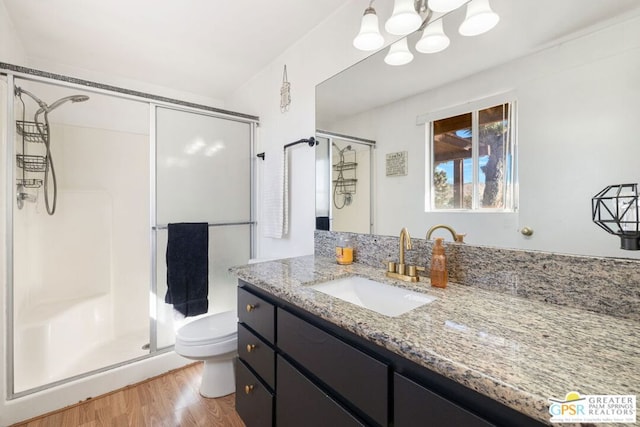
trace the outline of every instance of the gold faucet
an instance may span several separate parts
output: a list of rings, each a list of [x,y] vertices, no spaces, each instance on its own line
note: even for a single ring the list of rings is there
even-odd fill
[[[401,231],[399,237],[399,255],[398,274],[405,274],[405,249],[410,250],[412,249],[412,245],[409,233],[405,226]]]
[[[412,250],[412,245],[410,236],[406,227],[403,227],[400,233],[399,240],[399,261],[397,264],[393,262],[389,262],[386,274],[389,277],[406,281],[415,282],[419,280],[417,273],[417,267],[412,265],[407,268],[405,264],[405,250]]]
[[[439,224],[432,227],[427,231],[426,236],[426,240],[430,240],[432,233],[436,230],[442,228],[447,230],[451,233],[454,240],[454,242],[460,243],[464,243],[464,240],[465,234],[459,234],[450,226],[442,224]]]

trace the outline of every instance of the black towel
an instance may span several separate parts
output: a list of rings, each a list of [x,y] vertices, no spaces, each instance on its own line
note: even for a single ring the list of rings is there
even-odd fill
[[[329,218],[328,216],[319,216],[321,217],[316,217],[316,230],[325,230],[329,231],[330,227],[330,223]]]
[[[167,292],[165,298],[166,303],[173,304],[174,308],[186,317],[206,313],[208,309],[208,223],[178,223],[176,224],[168,224],[168,239],[166,256],[167,268]]]

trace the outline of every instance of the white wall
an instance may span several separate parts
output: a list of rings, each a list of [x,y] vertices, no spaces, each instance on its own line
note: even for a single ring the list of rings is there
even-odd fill
[[[59,148],[61,162],[59,168],[61,190],[84,197],[102,194],[109,206],[110,216],[108,220],[111,230],[112,257],[110,290],[114,301],[114,323],[116,334],[146,329],[148,322],[148,286],[150,275],[148,264],[150,253],[148,236],[149,224],[148,208],[149,204],[149,150],[148,135],[119,132],[111,130],[72,126],[63,126],[58,140],[64,142]],[[84,209],[81,202],[74,205],[62,206],[56,215],[64,216],[75,209]],[[148,109],[141,105],[138,111],[144,119]],[[72,108],[88,108],[88,105],[75,104]],[[83,221],[92,221],[88,214]]]
[[[26,60],[26,55],[23,46],[16,33],[12,21],[8,15],[6,8],[3,1],[0,1],[0,62],[3,62],[17,64],[24,64]]]
[[[358,24],[367,2],[351,0],[285,52],[235,93],[227,102],[227,108],[259,115],[261,122],[258,132],[258,152],[265,151],[267,156],[279,153],[283,145],[301,138],[307,138],[315,134],[315,87],[314,86],[369,55],[353,48],[351,42],[357,31]],[[257,245],[259,257],[287,257],[313,253],[313,238],[315,226],[315,166],[315,152],[305,145],[290,149],[290,234],[283,239],[262,238],[262,227],[258,224],[258,240]],[[282,81],[283,68],[286,63],[291,88],[291,107],[287,113],[280,113],[280,88]],[[391,15],[392,2],[383,2],[375,5],[379,16]],[[259,195],[270,189],[260,188],[265,165],[261,161],[258,165]],[[257,206],[261,206],[261,197]]]

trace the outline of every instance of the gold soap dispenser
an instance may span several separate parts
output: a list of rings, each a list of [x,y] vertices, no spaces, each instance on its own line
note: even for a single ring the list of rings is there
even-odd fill
[[[444,288],[447,286],[448,278],[446,258],[445,249],[443,244],[444,238],[436,238],[432,253],[430,275],[431,285],[435,287]]]

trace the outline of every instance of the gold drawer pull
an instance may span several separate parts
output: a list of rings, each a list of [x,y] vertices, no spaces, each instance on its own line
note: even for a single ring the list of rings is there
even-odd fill
[[[246,394],[250,394],[253,389],[254,389],[254,385],[245,385],[245,392]]]
[[[256,345],[251,344],[247,344],[246,348],[249,353],[253,351],[256,347]]]
[[[248,304],[247,303],[246,310],[248,312],[250,312],[257,308],[257,303],[256,305]]]

